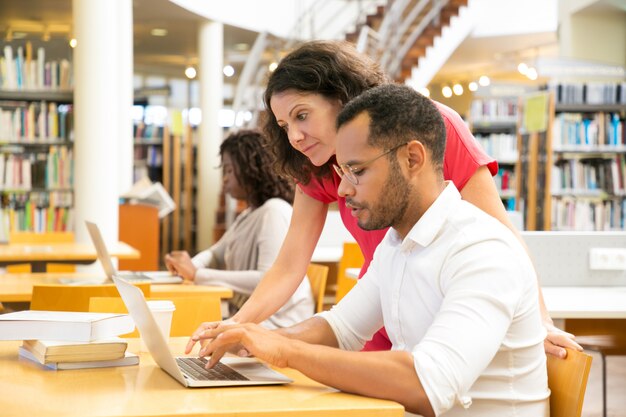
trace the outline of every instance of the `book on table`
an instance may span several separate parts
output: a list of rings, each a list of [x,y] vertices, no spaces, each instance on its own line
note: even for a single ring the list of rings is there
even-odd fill
[[[132,319],[128,314],[48,311],[27,310],[0,315],[0,340],[56,340],[86,342],[109,338],[132,332],[136,328]]]
[[[77,369],[98,368],[124,366],[130,366],[139,364],[139,356],[130,352],[125,352],[124,356],[118,359],[77,362],[59,362],[41,363],[33,354],[33,353],[23,347],[23,346],[19,348],[19,356],[25,359],[36,363],[46,369],[57,370],[70,370]]]
[[[92,361],[111,360],[123,358],[127,347],[127,342],[119,337],[91,342],[72,342],[53,340],[24,340],[22,348],[30,351],[39,362],[44,364],[56,362],[81,362]]]

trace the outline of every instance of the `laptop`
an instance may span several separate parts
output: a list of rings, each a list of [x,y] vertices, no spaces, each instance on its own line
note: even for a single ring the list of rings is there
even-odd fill
[[[174,357],[149,308],[141,290],[118,276],[113,276],[113,280],[145,344],[156,363],[161,368],[185,387],[216,387],[285,384],[294,381],[253,358],[224,357],[213,369],[203,369],[206,362],[205,358],[189,357]]]
[[[175,284],[183,282],[183,278],[172,274],[168,271],[145,271],[141,272],[127,271],[122,271],[118,272],[114,266],[99,229],[95,223],[85,221],[86,225],[92,241],[96,249],[98,258],[102,265],[109,280],[115,275],[123,278],[129,281],[148,281],[154,284]]]

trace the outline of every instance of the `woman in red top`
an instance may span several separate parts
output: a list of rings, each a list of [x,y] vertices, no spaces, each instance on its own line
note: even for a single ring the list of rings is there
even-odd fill
[[[276,169],[295,178],[298,183],[289,230],[276,261],[266,274],[248,301],[231,320],[238,322],[262,322],[286,302],[302,281],[325,222],[329,204],[336,201],[344,223],[360,246],[365,259],[361,275],[366,271],[376,248],[387,230],[365,231],[359,227],[344,199],[336,194],[340,179],[331,166],[335,162],[336,118],[342,106],[365,90],[389,81],[376,64],[366,56],[360,54],[348,43],[336,41],[314,41],[306,43],[285,57],[270,76],[264,99],[269,114],[264,128],[276,155]],[[490,214],[515,231],[505,211],[492,177],[498,171],[497,162],[483,151],[458,114],[440,103],[435,103],[444,118],[447,134],[444,164],[444,178],[454,182],[463,198]],[[573,336],[555,328],[541,298],[540,302],[548,335],[545,345],[547,352],[563,357],[567,354],[563,346],[581,349],[573,340]],[[378,350],[389,349],[391,345],[382,328],[363,350]],[[195,334],[186,348],[189,352],[203,329],[217,324],[204,323]]]

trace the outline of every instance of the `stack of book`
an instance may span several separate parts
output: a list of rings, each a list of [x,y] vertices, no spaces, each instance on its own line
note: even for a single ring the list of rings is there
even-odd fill
[[[19,356],[36,362],[50,369],[75,369],[133,365],[138,364],[139,360],[138,356],[130,352],[126,352],[127,342],[120,338],[112,338],[108,340],[100,340],[92,342],[70,342],[54,340],[25,340],[19,350]]]
[[[140,361],[137,355],[127,352],[127,342],[116,336],[134,331],[134,323],[128,315],[122,314],[43,311],[33,311],[29,310],[0,315],[0,340],[24,340],[19,350],[19,356],[34,361],[50,369],[72,369],[135,365]]]

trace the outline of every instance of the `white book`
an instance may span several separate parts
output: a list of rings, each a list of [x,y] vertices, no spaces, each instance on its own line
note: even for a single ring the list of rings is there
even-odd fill
[[[131,317],[126,314],[49,311],[26,310],[17,312],[0,315],[0,340],[22,340],[43,339],[90,342],[132,332],[135,326]]]
[[[70,370],[77,369],[96,368],[139,365],[139,356],[130,352],[126,352],[124,357],[119,359],[97,361],[75,362],[55,362],[44,364],[38,361],[36,357],[29,351],[23,347],[19,347],[18,353],[20,357],[36,363],[44,368],[52,370]]]
[[[16,71],[12,48],[9,44],[4,47],[4,55],[6,66],[6,80],[4,83],[4,87],[8,89],[15,89],[17,84],[16,79]]]

